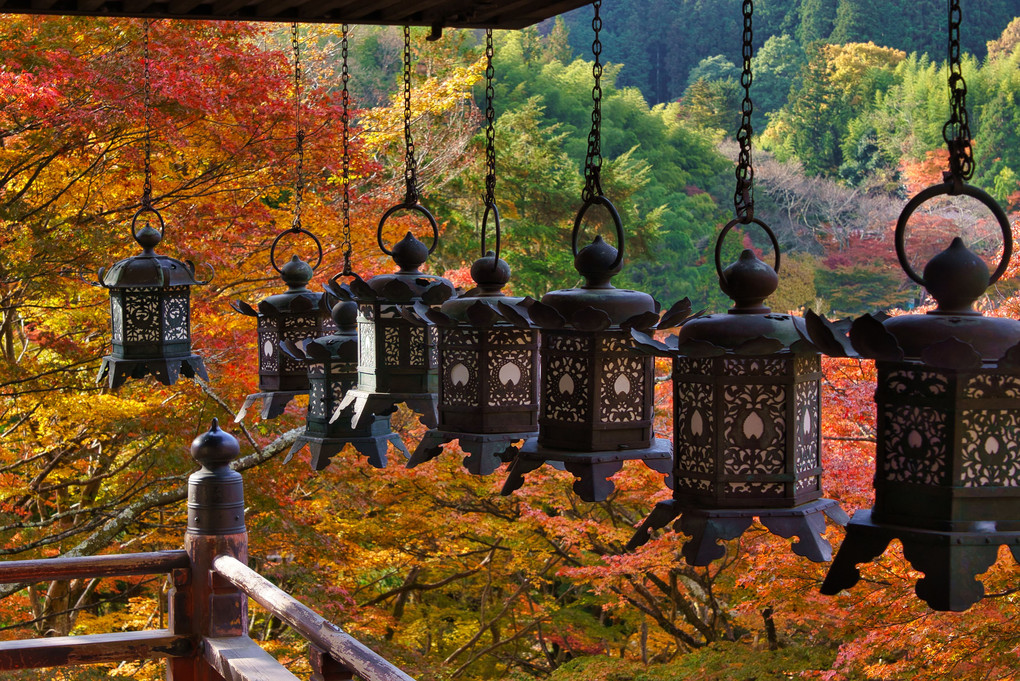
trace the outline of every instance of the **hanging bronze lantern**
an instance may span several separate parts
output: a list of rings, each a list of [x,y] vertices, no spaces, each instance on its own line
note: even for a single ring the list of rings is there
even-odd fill
[[[538,437],[527,440],[513,461],[502,494],[508,494],[522,486],[525,474],[548,462],[565,468],[577,478],[572,488],[585,501],[604,501],[615,487],[608,478],[621,469],[624,461],[639,460],[664,476],[671,471],[670,442],[652,436],[653,358],[637,350],[630,328],[646,329],[658,321],[658,304],[646,293],[614,288],[609,280],[621,270],[624,251],[624,237],[619,216],[609,199],[597,195],[583,206],[577,217],[572,236],[576,270],[586,280],[582,287],[547,293],[540,302],[530,301],[512,306],[503,304],[498,306],[506,318],[541,330],[540,412]],[[578,228],[588,207],[598,204],[608,209],[615,224],[620,249],[614,248],[598,237],[591,244],[577,251]]]
[[[142,253],[119,261],[108,269],[103,268],[98,271],[98,283],[110,291],[112,353],[103,358],[96,382],[108,377],[109,388],[118,388],[128,377],[141,378],[150,373],[164,385],[173,385],[179,376],[207,378],[202,358],[191,352],[190,317],[190,286],[209,283],[195,279],[195,266],[189,261],[183,262],[154,252],[155,247],[161,242],[165,227],[161,216],[152,206],[145,206],[132,219],[132,236],[142,248]],[[160,230],[153,229],[148,222],[139,230],[134,229],[138,219],[145,213],[152,213],[159,222]]]
[[[875,358],[877,370],[877,435],[874,507],[854,513],[844,540],[821,588],[830,595],[856,584],[860,577],[857,565],[875,560],[895,537],[902,543],[904,555],[914,568],[926,574],[916,585],[916,594],[936,610],[965,610],[984,596],[984,586],[974,578],[996,562],[999,545],[1007,544],[1020,562],[1020,443],[1016,435],[1020,422],[1020,320],[985,317],[971,306],[1004,273],[1013,249],[1008,218],[992,197],[981,190],[949,178],[947,182],[924,190],[907,205],[897,224],[896,245],[900,264],[911,279],[925,287],[938,304],[932,312],[891,317],[865,316],[854,321],[847,338],[840,328],[815,315],[807,316],[809,335],[827,355]],[[966,195],[978,199],[992,211],[1002,230],[1004,245],[1003,259],[994,274],[958,237],[917,275],[906,260],[903,239],[908,218],[922,203],[938,195]]]
[[[524,475],[548,461],[569,471],[576,477],[573,488],[584,501],[604,501],[615,487],[609,479],[628,460],[640,460],[654,470],[667,475],[671,468],[670,442],[652,436],[653,359],[637,350],[629,329],[646,329],[658,321],[658,304],[646,293],[615,288],[609,281],[621,271],[626,243],[619,214],[601,189],[601,83],[600,0],[594,0],[592,127],[589,134],[581,208],[576,215],[571,240],[575,268],[585,281],[582,287],[546,293],[541,302],[499,306],[509,320],[541,330],[541,367],[539,437],[527,440],[514,459],[502,492],[505,496],[523,485]],[[598,238],[578,251],[578,234],[586,213],[593,205],[607,209],[615,228],[617,249]]]
[[[458,297],[447,301],[437,310],[418,303],[413,310],[405,309],[405,315],[439,327],[439,420],[437,428],[428,431],[406,465],[411,468],[439,456],[445,443],[457,440],[467,454],[462,464],[473,474],[484,475],[490,474],[517,451],[513,445],[537,433],[538,387],[537,332],[529,328],[517,328],[499,313],[499,304],[511,305],[523,302],[522,298],[507,297],[501,290],[510,279],[510,268],[499,256],[501,240],[500,218],[495,202],[495,146],[492,30],[486,30],[486,167],[484,210],[481,229],[481,257],[471,266],[471,275],[478,287]],[[495,252],[485,250],[486,228],[491,214],[495,231]]]
[[[390,251],[382,243],[382,229],[386,219],[397,209],[409,208],[425,215],[433,228],[434,246],[438,239],[438,228],[433,217],[424,207],[399,205],[388,210],[379,226],[379,240],[381,249],[393,258],[399,269],[396,273],[378,275],[366,281],[354,274],[348,291],[358,305],[359,358],[357,387],[350,390],[333,415],[336,420],[351,405],[354,410],[352,424],[356,427],[365,414],[391,414],[394,406],[402,402],[419,413],[421,422],[431,428],[436,427],[438,418],[436,407],[438,380],[437,334],[435,328],[406,319],[400,309],[417,303],[440,304],[455,294],[454,285],[440,276],[423,274],[419,269],[432,251],[409,232]],[[341,297],[345,294],[337,289],[329,289]]]
[[[302,205],[305,185],[303,171],[305,133],[300,118],[302,74],[298,23],[291,24],[291,38],[294,61],[295,150],[296,160],[292,227],[280,233],[270,247],[270,263],[288,287],[286,292],[269,296],[258,303],[257,309],[240,300],[232,301],[231,306],[238,312],[256,318],[259,359],[259,392],[249,395],[235,417],[235,422],[241,422],[249,408],[258,400],[262,401],[261,418],[274,419],[283,413],[286,406],[295,396],[307,394],[309,387],[307,371],[303,363],[280,351],[284,341],[300,342],[308,338],[316,338],[336,330],[331,318],[329,302],[322,293],[311,291],[306,287],[322,260],[323,253],[321,244],[315,235],[302,227]],[[285,235],[307,235],[315,244],[317,257],[314,265],[310,265],[295,255],[281,268],[276,261],[276,249]]]
[[[633,334],[646,350],[673,357],[673,404],[674,450],[673,499],[658,504],[628,544],[630,550],[648,541],[650,531],[675,520],[674,529],[691,537],[681,551],[687,563],[704,566],[726,554],[718,541],[739,538],[756,517],[773,534],[800,539],[792,545],[793,552],[817,562],[831,558],[831,545],[819,535],[825,531],[824,515],[843,525],[849,520],[836,501],[821,498],[820,425],[820,354],[800,336],[804,321],[793,315],[772,313],[762,302],[777,289],[780,252],[774,235],[764,223],[752,218],[771,238],[776,255],[775,268],[759,260],[751,250],[744,250],[737,262],[722,270],[719,256],[725,236],[740,220],[730,221],[716,240],[715,259],[721,289],[736,303],[727,313],[686,319],[678,335],[665,345],[638,331]]]
[[[352,426],[357,427],[364,414],[390,414],[396,404],[402,403],[419,413],[421,423],[435,429],[438,419],[436,407],[438,384],[437,334],[435,329],[404,317],[400,308],[420,302],[430,305],[441,304],[455,294],[454,286],[441,276],[423,274],[419,269],[439,244],[438,226],[434,217],[419,201],[413,143],[411,132],[411,98],[410,28],[404,26],[404,85],[405,196],[402,202],[388,209],[379,221],[376,239],[382,252],[392,257],[399,269],[396,273],[377,275],[366,282],[355,274],[348,288],[359,306],[358,325],[359,346],[358,387],[349,391],[333,415],[333,419],[339,419],[346,408],[353,405]],[[399,211],[416,212],[428,221],[432,234],[432,246],[427,247],[409,232],[390,250],[383,241],[383,229],[388,219]]]
[[[472,265],[471,274],[478,287],[462,296],[449,300],[438,310],[419,304],[416,308],[417,316],[439,327],[439,426],[428,431],[406,465],[411,468],[437,457],[446,443],[456,440],[467,454],[463,462],[465,468],[477,476],[490,474],[517,451],[513,445],[537,433],[538,391],[537,332],[529,328],[517,328],[499,312],[499,305],[518,304],[524,300],[503,295],[501,288],[509,281],[510,268],[495,252],[489,251]]]
[[[282,342],[283,353],[306,366],[309,398],[305,431],[295,442],[288,453],[286,461],[307,445],[310,449],[312,467],[316,470],[323,470],[333,457],[349,443],[359,452],[367,456],[369,464],[377,468],[384,468],[387,464],[387,445],[390,441],[407,456],[408,452],[399,436],[392,431],[389,414],[365,416],[356,427],[350,424],[350,414],[331,423],[330,419],[346,392],[357,384],[358,339],[357,330],[357,304],[352,301],[341,301],[332,308],[332,319],[338,330],[332,334],[307,340],[301,349],[292,339]]]
[[[286,406],[295,396],[307,394],[309,388],[308,373],[303,362],[281,352],[281,344],[288,340],[296,343],[309,338],[316,338],[335,331],[327,298],[323,293],[309,290],[307,286],[322,259],[322,250],[318,239],[305,229],[299,228],[285,231],[276,237],[270,250],[270,262],[288,287],[287,291],[266,297],[255,308],[241,300],[231,301],[231,307],[238,312],[257,319],[257,337],[259,357],[259,392],[248,395],[234,422],[239,422],[256,401],[262,400],[261,418],[266,419],[275,418],[282,414]],[[310,265],[295,255],[281,269],[276,262],[276,248],[283,236],[298,233],[307,235],[314,241],[319,253],[314,265]]]

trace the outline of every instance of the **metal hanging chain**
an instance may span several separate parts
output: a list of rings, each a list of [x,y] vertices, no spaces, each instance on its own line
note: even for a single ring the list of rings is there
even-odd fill
[[[342,27],[341,55],[342,61],[341,79],[342,83],[342,111],[341,115],[342,131],[342,178],[343,192],[342,205],[343,223],[342,227],[343,265],[342,275],[350,275],[352,271],[350,262],[352,250],[350,227],[350,184],[349,111],[350,107],[348,49],[349,27],[345,22]]]
[[[588,137],[588,145],[585,169],[585,184],[582,194],[582,199],[586,202],[591,201],[594,197],[603,195],[601,180],[602,157],[601,152],[601,104],[602,96],[601,79],[603,68],[600,59],[602,45],[599,36],[602,26],[600,14],[601,0],[593,1],[594,15],[592,22],[594,37],[592,48],[594,59],[592,70],[594,81],[592,92],[593,107],[591,119],[592,127]]]
[[[151,156],[151,86],[150,63],[150,19],[145,19],[143,24],[144,28],[143,71],[143,87],[145,131],[144,136],[144,178],[142,198],[142,209],[152,209]]]
[[[739,146],[738,164],[735,173],[737,182],[734,197],[734,205],[737,219],[744,224],[750,223],[754,218],[752,143],[753,128],[751,122],[753,107],[750,90],[753,79],[752,69],[753,47],[753,32],[752,28],[753,0],[743,0],[742,6],[743,18],[743,28],[742,47],[743,69],[741,75],[741,84],[744,90],[744,95],[741,105],[742,120],[736,136]]]
[[[406,25],[403,28],[404,43],[403,64],[404,107],[405,169],[404,175],[405,179],[406,189],[404,205],[409,206],[418,204],[419,196],[417,184],[416,167],[414,152],[414,144],[411,132],[411,66],[410,27]]]
[[[974,168],[968,112],[966,106],[967,87],[962,74],[960,38],[960,27],[962,16],[959,0],[950,0],[948,16],[948,47],[950,103],[951,116],[943,128],[943,136],[949,151],[949,173],[947,179],[968,180],[973,176]]]
[[[302,127],[301,116],[301,110],[302,94],[301,90],[302,80],[302,68],[300,58],[300,45],[298,25],[295,21],[291,28],[291,39],[294,58],[294,80],[295,138],[297,159],[296,166],[294,215],[291,230],[297,233],[301,228],[301,218],[304,188],[303,164],[304,160],[304,143],[305,133]]]
[[[494,53],[492,29],[486,29],[486,42],[485,53],[486,57],[485,86],[486,107],[485,112],[487,125],[486,130],[486,149],[485,206],[492,206],[495,202],[496,168],[495,138],[494,123],[495,118],[493,102],[494,98],[494,89],[493,84],[494,74],[493,57]]]

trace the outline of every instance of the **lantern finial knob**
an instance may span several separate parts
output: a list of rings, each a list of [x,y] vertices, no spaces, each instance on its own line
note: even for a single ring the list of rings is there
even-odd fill
[[[982,259],[969,249],[958,235],[953,240],[948,248],[932,258],[924,268],[923,277],[927,289],[939,305],[934,314],[973,314],[972,304],[986,292],[989,281],[989,269]]]
[[[205,468],[210,469],[222,467],[238,457],[240,453],[239,443],[233,436],[219,428],[218,419],[213,418],[209,431],[198,436],[191,445],[191,453],[193,458]]]
[[[405,272],[415,272],[427,260],[429,253],[428,247],[414,236],[411,232],[407,232],[403,239],[393,246],[392,251],[392,257],[395,263]]]
[[[509,281],[511,272],[509,265],[501,258],[497,259],[493,250],[488,250],[483,257],[476,260],[470,268],[471,277],[480,288],[487,292],[497,292]]]
[[[596,236],[592,243],[580,250],[574,258],[575,269],[585,278],[584,288],[611,288],[610,279],[621,271],[621,264],[618,260],[618,250],[603,240],[601,236]]]
[[[357,303],[350,301],[340,301],[331,309],[331,315],[340,332],[351,332],[356,331],[356,324],[358,309]]]
[[[151,254],[153,250],[162,240],[162,233],[146,223],[141,230],[138,230],[134,237],[136,241],[143,249],[147,254]]]
[[[758,258],[752,250],[745,248],[737,261],[724,270],[720,279],[720,289],[736,303],[730,312],[753,314],[767,313],[771,310],[762,302],[778,288],[778,275],[772,267]]]
[[[314,276],[314,269],[295,254],[280,270],[282,280],[292,289],[304,289]]]

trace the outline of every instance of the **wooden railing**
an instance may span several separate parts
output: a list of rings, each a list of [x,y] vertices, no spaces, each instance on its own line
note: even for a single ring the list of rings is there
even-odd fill
[[[194,642],[190,636],[175,634],[166,629],[150,631],[53,637],[0,642],[0,671],[121,661],[127,659],[138,660],[165,657],[188,657],[194,654]],[[190,567],[190,558],[185,550],[105,556],[13,561],[0,563],[0,583],[20,583],[67,579],[160,574]]]
[[[243,485],[240,474],[228,466],[238,453],[237,441],[214,425],[212,429],[193,443],[192,454],[203,467],[189,478],[188,523],[183,550],[117,555],[0,562],[0,583],[32,583],[55,580],[170,574],[173,586],[167,597],[168,628],[156,630],[43,638],[0,642],[0,677],[3,671],[160,658],[166,658],[168,681],[298,681],[296,677],[248,637],[247,600],[249,596],[308,640],[313,681],[413,681],[410,676],[246,566],[247,532],[244,523]]]
[[[333,671],[337,679],[358,677],[378,681],[414,681],[408,675],[335,625],[328,621],[241,562],[229,556],[220,556],[213,560],[213,570],[303,636],[320,658],[328,655],[336,664]]]

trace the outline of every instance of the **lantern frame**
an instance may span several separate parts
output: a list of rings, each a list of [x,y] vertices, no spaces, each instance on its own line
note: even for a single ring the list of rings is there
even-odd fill
[[[609,280],[622,270],[625,241],[621,218],[610,200],[599,193],[585,200],[576,217],[572,235],[575,268],[585,281],[581,287],[547,293],[540,302],[528,300],[515,305],[499,304],[500,311],[514,324],[540,330],[541,381],[538,437],[528,439],[513,460],[501,494],[508,495],[522,486],[526,475],[546,463],[571,472],[575,478],[573,489],[584,501],[605,501],[616,487],[610,479],[628,460],[639,460],[653,470],[667,477],[672,469],[672,449],[668,440],[654,437],[652,420],[653,358],[639,351],[629,332],[633,328],[647,329],[659,320],[659,306],[648,294],[613,287]],[[587,211],[598,204],[611,214],[619,246],[615,249],[598,236],[579,252],[577,245],[580,226]]]
[[[116,389],[129,378],[141,378],[151,373],[159,382],[169,386],[175,383],[181,374],[189,378],[199,377],[208,381],[203,359],[191,350],[190,286],[208,284],[213,278],[202,281],[195,278],[195,264],[155,253],[155,247],[160,244],[165,233],[165,223],[160,213],[146,202],[133,216],[130,227],[133,239],[142,247],[142,253],[120,260],[109,268],[100,268],[96,283],[110,291],[112,353],[103,357],[96,381],[100,382],[106,376],[110,389]],[[139,217],[154,214],[160,230],[153,229],[148,220],[141,229],[136,229]]]
[[[776,289],[781,258],[778,240],[762,220],[736,218],[723,228],[715,244],[715,265],[722,291],[735,301],[727,314],[682,318],[680,333],[662,344],[646,334],[634,333],[647,351],[672,357],[674,454],[673,499],[658,503],[627,545],[631,550],[649,540],[651,532],[674,520],[674,530],[690,537],[680,553],[690,565],[706,565],[726,554],[720,541],[741,537],[756,517],[770,532],[785,538],[798,537],[791,550],[817,563],[831,559],[831,546],[823,537],[826,517],[841,525],[850,520],[836,501],[822,498],[821,434],[820,429],[821,387],[820,353],[802,338],[802,321],[793,315],[772,313],[763,303]],[[748,249],[724,271],[721,265],[721,249],[728,232],[739,224],[756,224],[767,234],[775,251],[775,264],[771,268]]]
[[[1004,273],[1013,251],[1009,219],[993,197],[948,172],[945,182],[920,192],[904,207],[896,226],[897,256],[909,277],[926,288],[939,304],[934,311],[891,317],[869,315],[856,319],[849,329],[812,314],[807,315],[809,337],[827,354],[839,357],[862,357],[876,360],[879,381],[875,396],[878,412],[874,506],[856,512],[847,527],[847,534],[827,574],[820,591],[830,595],[854,586],[860,579],[858,565],[870,562],[883,553],[892,539],[898,539],[911,566],[925,574],[915,585],[915,594],[935,610],[964,611],[984,597],[984,585],[975,578],[995,563],[1000,545],[1008,545],[1015,560],[1020,563],[1020,488],[1015,484],[1020,468],[1020,444],[1015,435],[1020,418],[1020,320],[985,317],[971,306]],[[994,273],[956,237],[946,250],[932,258],[920,277],[910,266],[902,243],[908,219],[921,204],[939,195],[971,195],[989,209],[1000,226],[1004,241],[1002,258]]]
[[[387,452],[390,441],[405,457],[409,454],[400,436],[391,430],[390,413],[373,415],[361,420],[358,425],[352,425],[349,410],[345,418],[330,420],[347,391],[357,384],[358,341],[356,320],[357,314],[356,304],[350,301],[340,301],[332,308],[332,321],[338,331],[322,337],[306,339],[301,347],[289,340],[282,343],[282,351],[306,366],[309,385],[309,397],[305,430],[296,440],[288,452],[285,462],[307,445],[311,454],[311,464],[314,470],[322,470],[328,466],[332,458],[350,444],[361,454],[366,456],[370,465],[376,468],[385,468],[388,462]]]
[[[531,328],[519,328],[499,313],[499,306],[520,303],[524,299],[505,296],[501,289],[510,279],[510,267],[498,255],[500,239],[498,211],[490,204],[483,219],[483,248],[486,219],[491,209],[495,216],[497,252],[488,251],[472,265],[471,274],[478,286],[461,296],[447,301],[437,310],[420,303],[404,313],[437,328],[440,371],[437,426],[427,432],[407,463],[409,469],[440,456],[446,443],[457,440],[465,454],[463,465],[472,474],[488,476],[517,453],[517,444],[538,432],[538,333]]]
[[[330,315],[330,303],[326,293],[312,291],[307,287],[322,260],[323,254],[321,243],[313,233],[296,225],[291,229],[281,232],[275,239],[270,249],[270,263],[288,289],[284,292],[267,296],[254,307],[241,300],[231,301],[231,307],[239,313],[256,318],[257,342],[259,369],[259,391],[248,395],[234,420],[238,423],[246,416],[248,409],[258,401],[263,404],[259,414],[263,420],[278,418],[294,397],[308,394],[310,380],[304,362],[281,350],[286,340],[296,343],[334,333],[336,327]],[[276,261],[276,250],[283,236],[304,234],[314,242],[318,255],[314,264],[307,263],[295,255],[281,268]]]

